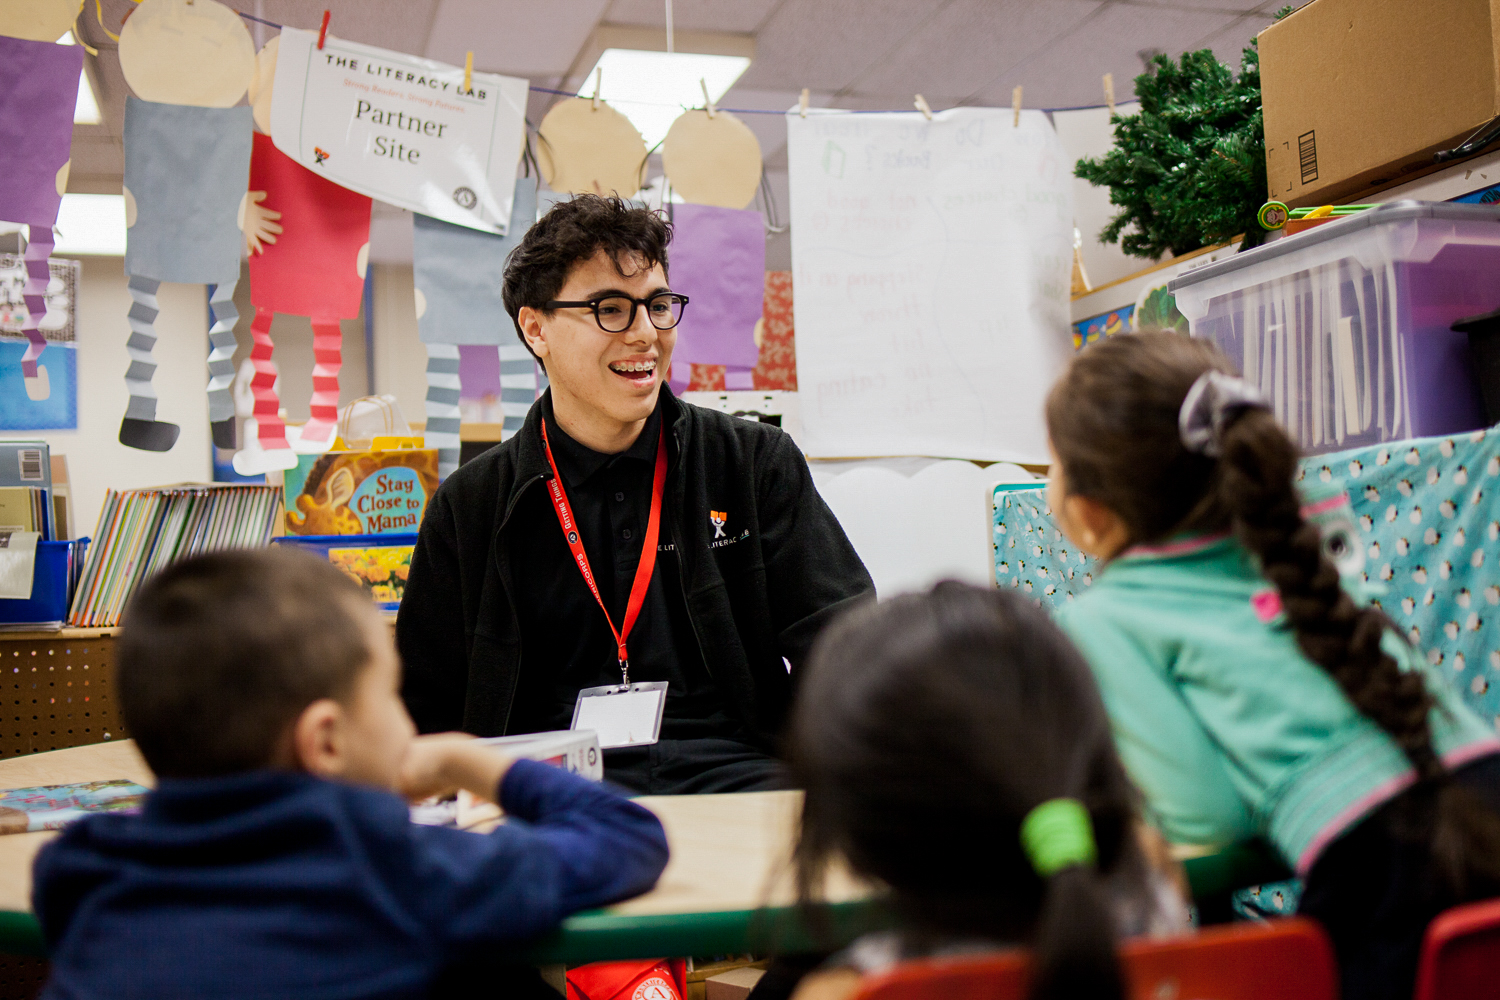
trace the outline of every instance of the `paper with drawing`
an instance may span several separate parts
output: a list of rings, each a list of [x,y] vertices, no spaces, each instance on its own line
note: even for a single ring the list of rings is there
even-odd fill
[[[816,457],[917,455],[1026,462],[1047,461],[1042,407],[1047,390],[1069,353],[1068,305],[1073,220],[1071,164],[1044,114],[1025,110],[1016,126],[1011,109],[958,108],[925,119],[920,114],[819,112],[787,115],[798,372],[804,450]]]

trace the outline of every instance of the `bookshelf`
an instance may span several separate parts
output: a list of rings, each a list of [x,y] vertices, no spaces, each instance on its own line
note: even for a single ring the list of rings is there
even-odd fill
[[[66,628],[61,630],[0,632],[0,759],[95,743],[128,738],[116,704],[114,656],[115,628]]]

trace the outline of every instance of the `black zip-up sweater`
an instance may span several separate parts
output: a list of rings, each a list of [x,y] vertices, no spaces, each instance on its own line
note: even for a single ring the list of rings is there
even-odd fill
[[[873,582],[837,521],[818,494],[802,454],[782,430],[671,399],[664,385],[670,465],[664,501],[679,562],[685,603],[708,668],[758,744],[774,751],[791,701],[795,675],[819,630],[847,604],[873,595]],[[512,595],[529,572],[577,572],[571,565],[530,568],[510,565],[506,535],[518,499],[528,490],[544,490],[550,472],[541,437],[542,405],[533,406],[519,434],[454,471],[434,495],[423,520],[397,622],[397,639],[404,662],[403,697],[420,731],[461,730],[485,737],[507,733],[520,671],[548,668],[525,657]],[[714,545],[710,511],[729,513],[725,534],[734,543]]]

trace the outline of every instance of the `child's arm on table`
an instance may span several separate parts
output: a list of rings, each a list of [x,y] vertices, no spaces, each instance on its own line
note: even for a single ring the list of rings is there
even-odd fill
[[[603,786],[548,764],[506,758],[493,749],[456,734],[417,738],[403,773],[401,792],[414,799],[460,787],[501,805],[510,820],[486,836],[435,827],[412,827],[413,836],[420,838],[424,907],[438,932],[455,945],[528,938],[553,928],[571,913],[637,895],[652,887],[666,864],[669,849],[659,820],[647,810]]]

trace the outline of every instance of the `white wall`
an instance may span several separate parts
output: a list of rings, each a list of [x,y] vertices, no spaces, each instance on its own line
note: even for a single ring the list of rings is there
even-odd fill
[[[412,264],[374,264],[374,293],[375,393],[395,395],[405,418],[412,423],[425,422],[426,368],[426,350],[419,338],[414,295]]]
[[[1153,262],[1142,258],[1127,256],[1117,244],[1099,243],[1098,234],[1120,210],[1109,201],[1109,189],[1075,178],[1073,191],[1075,223],[1082,237],[1081,256],[1091,285],[1096,288],[1150,266]],[[1054,112],[1052,117],[1060,141],[1070,157],[1069,170],[1082,157],[1101,157],[1113,147],[1114,139],[1108,109],[1103,107]],[[1139,103],[1132,102],[1116,105],[1120,114],[1133,114],[1139,110]]]
[[[159,292],[158,341],[153,355],[159,366],[153,383],[160,398],[156,418],[180,425],[181,435],[171,452],[155,453],[124,447],[116,437],[129,398],[123,376],[129,364],[125,343],[129,332],[126,317],[131,304],[120,257],[83,258],[77,317],[78,431],[0,432],[0,439],[46,439],[54,455],[67,455],[73,501],[74,536],[93,535],[105,491],[186,482],[205,482],[211,477],[210,440],[206,393],[206,367],[208,316],[206,291],[203,285],[162,284]],[[6,386],[3,391],[23,391],[20,386]]]

